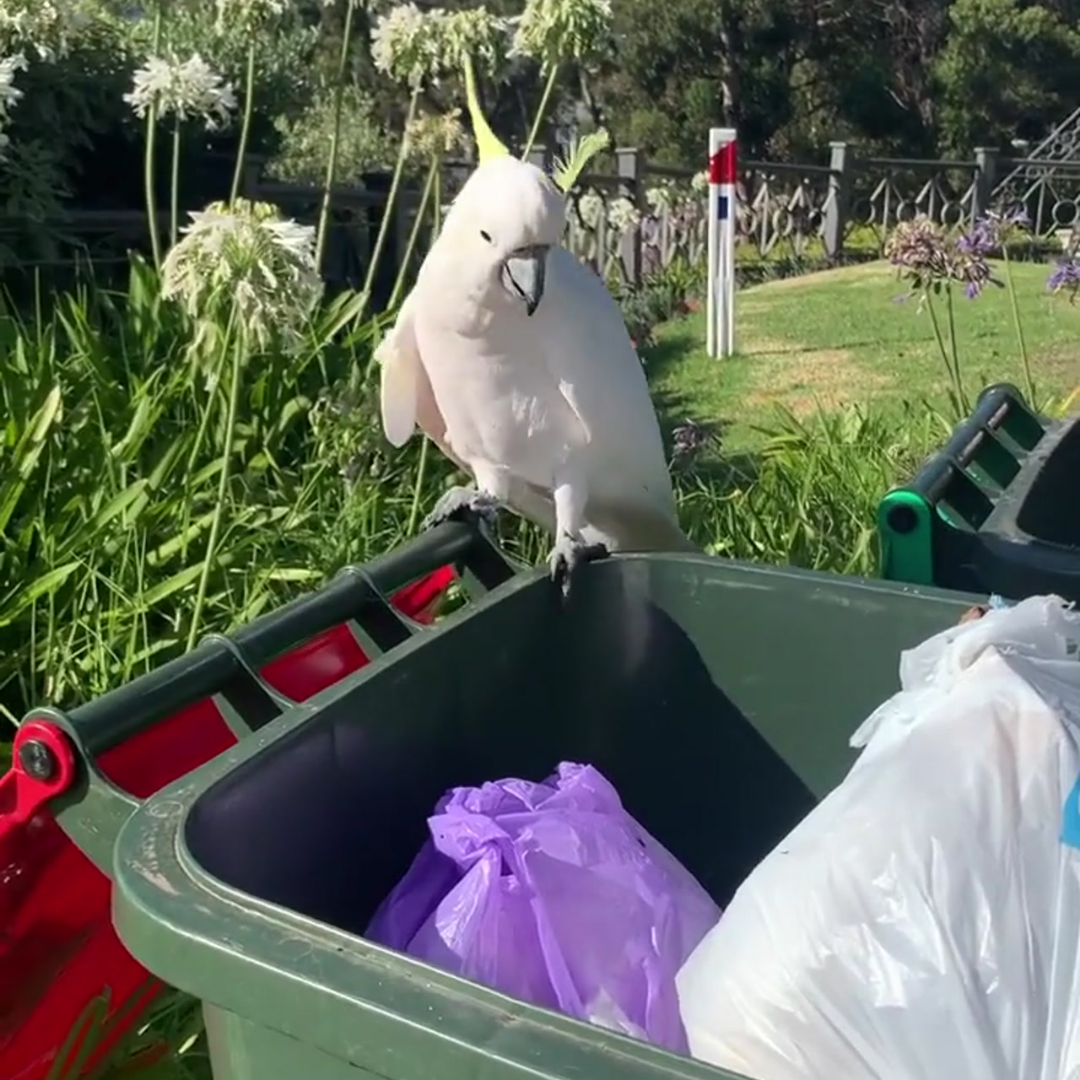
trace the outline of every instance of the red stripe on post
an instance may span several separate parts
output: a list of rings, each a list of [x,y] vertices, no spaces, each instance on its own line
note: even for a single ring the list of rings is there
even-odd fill
[[[737,165],[736,142],[733,140],[720,148],[715,154],[710,157],[709,166],[709,184],[733,184],[736,180]]]

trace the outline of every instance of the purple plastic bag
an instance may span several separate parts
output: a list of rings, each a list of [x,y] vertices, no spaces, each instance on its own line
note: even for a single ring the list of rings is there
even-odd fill
[[[516,997],[687,1054],[688,1049],[675,986],[676,973],[705,934],[716,924],[722,913],[687,870],[626,813],[613,786],[593,767],[564,762],[544,784],[514,779],[454,789],[440,801],[428,823],[432,839],[425,842],[408,872],[378,909],[365,935],[371,940]]]

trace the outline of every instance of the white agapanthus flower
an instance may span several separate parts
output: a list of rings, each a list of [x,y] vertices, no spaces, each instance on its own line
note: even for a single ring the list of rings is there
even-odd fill
[[[465,131],[461,121],[461,109],[454,109],[444,114],[423,114],[415,118],[404,130],[410,156],[413,160],[428,163],[434,157],[446,157],[461,151],[464,147],[466,139]]]
[[[287,348],[300,342],[307,322],[322,297],[323,285],[315,264],[315,228],[281,218],[275,206],[239,199],[233,204],[214,202],[201,212],[190,212],[191,224],[184,229],[182,238],[169,251],[162,265],[162,295],[178,302],[197,325],[195,348],[216,328],[224,327],[232,319],[243,328],[252,346],[261,351],[276,342]]]
[[[658,215],[673,208],[678,200],[674,186],[669,183],[665,183],[645,190],[645,199],[652,212]]]
[[[446,75],[461,75],[466,57],[471,59],[478,70],[494,73],[509,52],[509,20],[494,16],[487,8],[481,7],[449,12],[437,7],[422,13],[411,1],[393,7],[377,21],[372,30],[372,57],[378,70],[415,88],[427,83],[437,84]]]
[[[145,117],[153,102],[157,101],[159,119],[173,114],[181,120],[202,118],[209,130],[219,129],[227,123],[237,104],[234,89],[196,53],[183,62],[153,56],[135,72],[132,90],[123,96],[140,118]]]
[[[702,170],[694,175],[691,180],[691,190],[697,194],[703,194],[708,190],[709,184],[709,179],[707,170]]]
[[[16,73],[26,69],[28,65],[25,56],[20,53],[0,59],[0,160],[2,160],[10,143],[10,138],[3,128],[9,120],[11,111],[23,96],[23,91],[14,84]]]
[[[441,22],[442,39],[439,50],[442,67],[449,73],[458,74],[463,70],[466,58],[470,58],[479,71],[494,73],[505,59],[510,47],[510,22],[494,15],[485,6],[449,12]]]
[[[604,215],[605,207],[603,197],[593,189],[589,189],[577,198],[577,210],[582,223],[588,228],[593,229],[597,228]]]
[[[23,91],[13,83],[17,72],[26,70],[28,66],[26,58],[22,53],[0,58],[0,113],[6,118],[10,111],[23,98]]]
[[[52,61],[67,54],[73,37],[87,22],[87,15],[74,0],[0,0],[0,52],[32,52],[44,61]]]
[[[618,233],[626,232],[634,228],[640,221],[640,213],[631,201],[625,197],[621,196],[612,201],[608,207],[607,214],[607,220],[610,227]]]
[[[514,34],[513,49],[514,54],[538,60],[545,71],[565,60],[581,62],[588,59],[598,51],[610,31],[611,7],[609,0],[527,0]]]
[[[418,87],[441,67],[441,21],[445,20],[445,13],[437,10],[424,14],[412,1],[394,6],[390,11],[377,20],[371,31],[373,61],[377,70],[414,88]]]

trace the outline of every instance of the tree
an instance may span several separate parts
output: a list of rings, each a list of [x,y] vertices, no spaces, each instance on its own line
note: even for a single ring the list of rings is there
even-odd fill
[[[600,91],[608,122],[620,139],[641,145],[660,159],[682,163],[701,161],[708,127],[724,123],[739,127],[741,143],[752,153],[765,152],[773,134],[790,119],[790,74],[807,38],[806,16],[810,6],[799,0],[672,0],[657,6],[647,0],[615,0],[613,7],[616,48],[615,60],[601,80]]]
[[[955,153],[968,153],[976,145],[1007,147],[1014,138],[1037,140],[1046,135],[1051,127],[1074,109],[1080,96],[1080,38],[1073,22],[1066,22],[1062,15],[1039,4],[1023,5],[1017,0],[955,0],[949,11],[950,28],[947,42],[933,68],[941,99],[941,133],[944,148]]]

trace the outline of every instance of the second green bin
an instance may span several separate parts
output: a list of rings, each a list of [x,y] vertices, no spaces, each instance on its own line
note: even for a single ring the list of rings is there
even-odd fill
[[[847,739],[864,716],[896,690],[899,653],[956,621],[972,600],[958,594],[689,556],[624,556],[586,566],[567,604],[541,572],[520,575],[282,717],[137,809],[120,831],[115,850],[115,921],[122,940],[149,970],[204,1001],[215,1080],[537,1080],[645,1080],[729,1075],[705,1065],[515,1000],[363,940],[361,930],[406,869],[426,836],[426,818],[446,788],[514,775],[541,780],[563,759],[596,765],[616,786],[629,812],[676,855],[723,906],[758,860],[843,776],[852,759]]]

